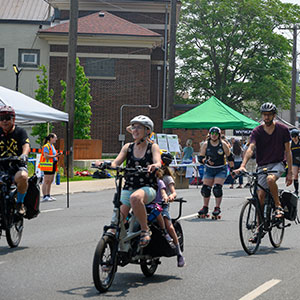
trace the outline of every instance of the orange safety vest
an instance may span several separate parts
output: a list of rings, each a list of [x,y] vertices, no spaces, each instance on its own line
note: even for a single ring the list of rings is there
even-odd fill
[[[51,143],[47,143],[47,144],[43,146],[42,151],[41,157],[40,160],[38,167],[41,171],[45,171],[52,172],[53,170],[53,164],[54,160],[53,157],[46,159],[44,155],[44,149],[46,146],[49,150],[49,155],[54,155],[53,150],[50,144]],[[55,171],[57,171],[57,165],[56,163],[56,167]]]

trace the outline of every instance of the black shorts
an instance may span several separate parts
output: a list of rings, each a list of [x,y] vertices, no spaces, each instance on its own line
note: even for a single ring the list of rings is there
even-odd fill
[[[53,170],[51,171],[44,171],[44,175],[51,175],[55,174],[56,170],[55,172],[56,168],[57,162],[56,160],[53,164]]]

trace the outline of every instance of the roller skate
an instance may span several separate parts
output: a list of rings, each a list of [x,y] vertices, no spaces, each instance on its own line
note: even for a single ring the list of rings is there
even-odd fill
[[[199,211],[198,212],[198,218],[209,218],[208,209],[208,207],[207,206],[203,206],[203,208]]]
[[[220,207],[215,207],[213,212],[212,213],[212,219],[216,220],[221,218],[220,214],[221,212]]]

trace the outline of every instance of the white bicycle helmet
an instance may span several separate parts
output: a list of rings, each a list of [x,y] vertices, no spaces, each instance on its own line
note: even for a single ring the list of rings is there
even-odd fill
[[[143,115],[140,115],[135,117],[130,121],[130,125],[135,124],[133,123],[137,123],[141,124],[147,128],[150,129],[150,133],[153,132],[154,128],[154,125],[152,120],[148,117]]]

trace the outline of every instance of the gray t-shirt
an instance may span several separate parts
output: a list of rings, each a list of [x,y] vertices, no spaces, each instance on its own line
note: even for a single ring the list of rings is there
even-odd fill
[[[250,143],[255,143],[256,147],[256,157],[257,165],[261,166],[272,163],[282,162],[284,159],[285,143],[290,141],[291,139],[288,127],[282,124],[276,122],[274,131],[271,135],[267,133],[264,129],[263,125],[256,127],[252,132],[250,139]]]
[[[173,183],[174,184],[175,184],[174,179],[173,180],[172,176],[166,175],[164,176],[163,177],[163,181],[165,185],[166,189],[166,190],[167,195],[169,195],[173,192],[170,191],[169,185]]]

